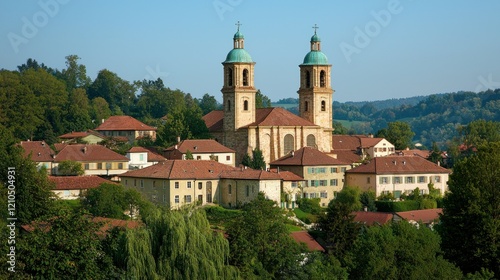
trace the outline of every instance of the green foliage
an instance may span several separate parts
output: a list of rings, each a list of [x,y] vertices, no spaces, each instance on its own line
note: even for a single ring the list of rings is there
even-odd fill
[[[300,198],[296,200],[296,201],[299,206],[299,209],[307,213],[317,215],[324,211],[324,210],[320,205],[320,198]]]
[[[341,122],[335,121],[333,121],[333,126],[334,130],[333,134],[345,135],[349,133],[348,129],[344,126],[343,126]]]
[[[259,148],[255,148],[252,152],[252,160],[249,167],[253,168],[251,169],[256,169],[265,170],[266,168],[266,163],[263,156],[262,152]]]
[[[461,271],[441,256],[440,243],[439,237],[435,232],[424,226],[416,227],[404,221],[397,223],[391,223],[386,225],[369,227],[360,235],[347,255],[349,270],[349,279],[462,279]]]
[[[307,212],[305,212],[299,208],[295,208],[293,211],[297,218],[303,222],[307,224],[316,223],[318,219],[318,216]]]
[[[58,168],[58,174],[64,176],[79,176],[84,174],[85,172],[81,163],[76,161],[66,160],[65,161],[61,161],[58,165],[57,170]]]
[[[256,91],[255,98],[255,107],[256,109],[261,108],[267,108],[271,107],[271,100],[265,95],[261,93],[260,89]]]
[[[250,167],[252,165],[252,161],[251,157],[247,154],[246,153],[243,157],[241,164],[244,166]]]
[[[394,144],[396,150],[403,150],[408,147],[412,147],[412,140],[415,133],[411,129],[410,125],[405,122],[397,121],[388,123],[388,127],[378,131],[376,137],[384,138],[393,144]]]
[[[193,160],[194,158],[192,153],[188,148],[186,151],[185,159],[188,160]]]
[[[430,155],[429,156],[428,160],[437,164],[442,162],[442,153],[438,146],[436,142],[433,142],[432,145],[432,151]]]
[[[120,78],[117,74],[105,69],[99,71],[98,75],[89,87],[88,92],[89,98],[93,99],[97,97],[102,97],[107,101],[111,109],[116,112],[121,111],[128,115],[130,114],[132,105],[135,103],[136,96],[135,98],[136,87],[127,81]]]
[[[420,209],[420,205],[419,201],[414,200],[396,201],[380,201],[380,200],[375,202],[376,208],[377,206],[378,211],[383,212],[402,212],[407,211],[416,210]]]
[[[201,109],[202,110],[202,114],[205,115],[210,112],[218,109],[222,106],[217,101],[215,97],[210,95],[206,92],[201,99],[196,99],[196,102]]]
[[[72,91],[73,89],[80,88],[86,88],[91,84],[91,80],[86,74],[86,65],[78,64],[78,60],[81,59],[76,55],[69,55],[65,57],[66,59],[66,64],[67,68],[63,70],[61,74],[62,78],[66,83],[67,88],[68,92]]]
[[[376,212],[377,210],[376,203],[376,195],[374,191],[365,191],[360,194],[360,201],[362,205],[362,208],[366,207],[368,212],[369,211],[372,212]]]
[[[491,121],[487,121],[483,119],[472,121],[467,125],[458,127],[458,131],[462,141],[460,141],[468,147],[477,147],[485,145],[490,142],[500,142],[500,122]]]
[[[301,250],[299,246],[289,235],[282,210],[276,206],[274,201],[266,199],[262,193],[259,193],[256,199],[244,205],[242,215],[233,221],[227,229],[228,238],[230,245],[230,263],[240,268],[244,279],[255,278],[282,278],[290,272],[296,269],[297,263]]]
[[[453,172],[448,183],[449,193],[444,197],[443,214],[440,219],[441,223],[438,228],[442,238],[442,247],[448,259],[456,263],[464,273],[474,273],[482,267],[491,271],[500,276],[499,254],[500,226],[500,187],[500,155],[498,151],[500,147],[500,142],[494,142],[479,147],[477,153],[461,160],[455,164]]]

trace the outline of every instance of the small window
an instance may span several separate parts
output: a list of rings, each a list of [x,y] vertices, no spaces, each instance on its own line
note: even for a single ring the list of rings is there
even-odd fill
[[[98,163],[97,165],[97,169],[102,170],[103,169],[102,166],[103,166],[102,163]]]
[[[91,169],[90,168],[90,167],[89,163],[85,163],[84,165],[84,169],[87,170]]]
[[[306,111],[306,113],[309,109],[308,106],[309,108],[309,103],[310,102],[306,101],[304,103],[304,111]]]
[[[441,181],[441,177],[439,176],[435,176],[435,180],[433,180],[437,183],[440,183]]]
[[[298,186],[298,183],[296,182],[292,182],[291,184],[291,188],[292,187],[294,188]]]
[[[321,198],[328,198],[327,192],[321,192],[320,195]]]
[[[185,195],[184,198],[185,203],[191,203],[191,195]]]
[[[232,68],[228,68],[227,71],[227,84],[229,87],[233,86],[233,72]]]
[[[424,176],[418,176],[418,183],[425,183],[426,181],[426,177]]]
[[[409,184],[413,184],[414,182],[414,177],[406,177],[405,179],[405,183]]]
[[[338,179],[331,179],[330,182],[330,186],[338,186]]]
[[[228,194],[231,195],[232,193],[232,186],[230,185],[228,185]]]
[[[139,155],[140,161],[144,161],[144,155],[142,154]]]
[[[198,188],[200,191],[203,187],[203,186],[202,182],[198,182]]]
[[[201,156],[197,156],[196,158],[197,160],[201,160]]]
[[[323,99],[323,101],[321,101],[321,111],[326,111],[326,103]]]
[[[230,156],[226,156],[226,161],[230,161],[231,159],[231,157]]]
[[[346,171],[346,167],[341,167],[341,172],[345,172]]]
[[[179,195],[175,195],[174,201],[177,205],[179,202]]]
[[[247,69],[244,69],[243,72],[243,86],[248,86],[249,84],[249,73]]]
[[[326,73],[323,69],[320,73],[320,87],[326,87]]]
[[[401,177],[393,177],[393,183],[396,184],[401,184]]]
[[[388,184],[389,182],[389,178],[387,177],[380,177],[379,182],[381,184]]]
[[[144,180],[141,179],[140,182],[140,187],[143,188],[144,188]]]
[[[250,193],[250,189],[248,185],[246,187],[246,196],[248,197]]]
[[[365,178],[368,180],[366,180],[368,185],[369,183],[370,185],[371,179],[370,177],[369,177]]]
[[[335,167],[331,167],[330,170],[331,173],[337,173],[338,171],[339,170]]]
[[[231,111],[231,101],[229,100],[227,100],[227,106],[226,110],[229,111]]]
[[[134,187],[137,186],[137,179],[134,179]]]
[[[152,182],[152,187],[155,188],[156,186],[156,182],[154,179]]]
[[[400,191],[395,191],[393,192],[394,198],[399,199],[401,196],[402,192]]]
[[[175,189],[179,189],[179,182],[176,182],[174,183]]]
[[[166,189],[166,181],[164,181],[162,182],[163,186],[163,189]]]
[[[123,169],[123,163],[118,163],[118,169]]]
[[[248,111],[248,102],[249,101],[245,100],[244,99],[243,106],[244,111]]]
[[[125,179],[125,185],[128,185],[128,181],[129,180]]]
[[[191,187],[191,182],[187,182],[187,188],[191,188],[192,186]]]

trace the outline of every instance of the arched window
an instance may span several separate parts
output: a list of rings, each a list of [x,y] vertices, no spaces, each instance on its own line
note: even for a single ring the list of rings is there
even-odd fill
[[[306,88],[310,88],[311,86],[311,80],[310,73],[311,72],[307,71],[306,70],[305,77]]]
[[[243,71],[243,86],[247,86],[249,85],[248,80],[248,71],[249,70],[245,69]]]
[[[227,86],[231,87],[232,85],[233,87],[233,72],[232,68],[227,68]]]
[[[326,111],[326,103],[323,99],[323,101],[321,101],[321,111]]]
[[[326,87],[326,72],[323,70],[321,70],[320,75],[320,87]]]
[[[309,134],[306,139],[307,145],[309,147],[316,147],[315,138],[316,137],[312,134]]]
[[[243,106],[244,111],[248,111],[248,102],[249,101],[245,100],[244,99]]]
[[[286,134],[284,138],[284,153],[287,154],[294,150],[294,139],[293,135],[289,134]]]
[[[227,111],[231,111],[231,101],[229,100],[227,100]]]
[[[308,107],[309,103],[310,102],[306,101],[304,103],[304,111],[308,111],[309,107],[308,109],[309,105]]]

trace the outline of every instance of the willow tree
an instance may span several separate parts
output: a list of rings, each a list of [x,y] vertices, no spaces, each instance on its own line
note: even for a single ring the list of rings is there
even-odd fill
[[[134,279],[239,279],[238,268],[228,265],[229,253],[229,246],[228,242],[221,233],[214,232],[210,227],[204,211],[189,209],[184,209],[179,211],[159,210],[145,218],[146,227],[139,229],[128,231],[126,237],[124,255],[126,261],[124,269],[127,275]]]

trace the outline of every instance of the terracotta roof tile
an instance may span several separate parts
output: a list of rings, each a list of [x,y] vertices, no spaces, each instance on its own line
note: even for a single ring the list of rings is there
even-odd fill
[[[360,137],[361,147],[364,148],[372,147],[376,145],[381,141],[385,139],[384,138],[380,138],[364,137]]]
[[[134,118],[130,116],[110,116],[107,120],[94,130],[99,131],[124,131],[128,130],[135,131],[146,131],[157,130],[156,128],[145,124]]]
[[[217,131],[222,131],[223,129],[223,120],[224,112],[221,110],[214,110],[203,116],[202,118],[205,122],[206,125],[210,132]]]
[[[166,158],[146,148],[138,146],[135,146],[128,150],[129,153],[147,153],[148,161],[149,162],[158,162],[167,160]]]
[[[76,145],[69,145],[65,147],[59,152],[55,158],[54,162],[60,162],[65,160],[69,160],[83,162],[108,161],[124,161],[128,162],[130,160],[128,158],[113,151],[103,146],[99,145],[90,145],[78,144]]]
[[[438,165],[420,157],[412,156],[389,156],[385,157],[379,157],[371,159],[370,161],[354,168],[346,171],[346,173],[358,173],[381,174],[397,174],[432,173],[450,173],[450,171]]]
[[[50,146],[43,141],[21,141],[20,145],[24,149],[25,153],[26,158],[27,157],[31,155],[31,159],[36,162],[49,162],[53,160],[53,156],[55,153],[50,147]]]
[[[165,179],[218,179],[221,172],[227,170],[234,170],[235,168],[215,161],[195,160],[169,160],[141,169],[129,171],[118,176],[123,177],[139,177]]]
[[[68,143],[55,143],[54,146],[56,152],[59,152],[60,151],[65,147],[69,145]]]
[[[285,181],[303,181],[304,179],[304,178],[290,171],[284,171],[280,170],[278,173],[277,169],[272,169],[269,171],[279,174],[282,180]]]
[[[389,213],[379,212],[358,211],[353,213],[355,214],[354,221],[357,222],[362,223],[368,226],[370,226],[376,224],[383,225],[389,222],[393,218],[393,214]]]
[[[304,166],[332,165],[347,165],[348,163],[342,161],[329,156],[314,148],[308,147],[304,147],[287,155],[270,163],[270,165],[275,166],[283,165]]]
[[[305,243],[307,247],[310,251],[324,251],[326,250],[306,231],[297,231],[295,232],[290,233],[290,236],[298,243]]]
[[[225,170],[220,173],[220,178],[229,179],[253,180],[281,180],[281,176],[277,173],[261,170],[256,170],[249,168],[244,169],[236,168],[232,170]]]
[[[101,134],[96,131],[90,130],[87,131],[79,132],[74,132],[68,133],[58,136],[58,138],[63,139],[68,139],[81,138],[85,137],[89,135],[93,135],[101,138],[104,139],[107,137]]]
[[[332,146],[334,151],[341,150],[347,150],[356,151],[361,145],[361,141],[359,136],[351,135],[334,135],[336,134],[332,135]]]
[[[396,212],[396,215],[400,216],[403,219],[409,221],[414,220],[412,221],[421,222],[427,224],[439,219],[439,215],[443,213],[441,208],[437,208],[435,209],[431,209],[417,210],[401,212]]]
[[[409,149],[406,150],[396,151],[397,156],[398,155],[409,156],[419,156],[426,159],[430,156],[431,152],[432,151],[427,150]]]
[[[48,176],[49,180],[55,183],[55,190],[69,190],[88,189],[95,188],[104,183],[115,184],[117,183],[102,178],[98,176]]]
[[[335,150],[332,152],[337,155],[337,159],[344,162],[353,163],[361,162],[362,160],[361,156],[354,152],[355,151],[343,150]]]
[[[174,150],[176,146],[179,151],[184,154],[189,150],[193,153],[235,153],[235,151],[223,145],[212,139],[190,139],[188,140],[184,140],[177,144],[166,149],[167,151]]]

